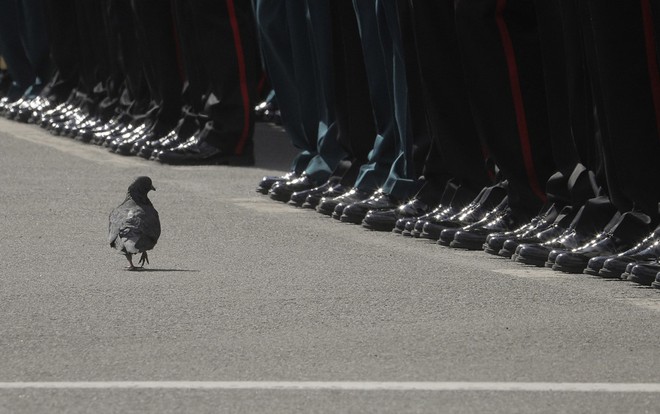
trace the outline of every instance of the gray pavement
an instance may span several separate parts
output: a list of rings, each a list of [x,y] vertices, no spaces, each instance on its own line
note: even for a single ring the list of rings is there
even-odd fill
[[[297,209],[253,192],[262,175],[284,173],[294,152],[282,131],[269,125],[257,126],[257,166],[252,168],[212,167],[170,167],[132,157],[124,157],[62,137],[55,137],[34,126],[0,121],[0,406],[0,413],[257,412],[613,412],[660,412],[660,392],[567,391],[427,390],[230,389],[158,388],[162,381],[254,381],[457,382],[643,383],[660,384],[659,337],[660,291],[625,282],[527,267],[481,252],[465,252],[338,222],[310,210]],[[160,213],[163,233],[144,272],[125,272],[125,259],[106,244],[108,212],[123,199],[127,186],[136,175],[151,175],[157,190],[149,196]],[[3,383],[148,381],[156,385],[150,389],[12,388]]]

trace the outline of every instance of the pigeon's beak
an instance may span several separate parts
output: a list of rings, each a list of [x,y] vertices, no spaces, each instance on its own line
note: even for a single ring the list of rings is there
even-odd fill
[[[156,191],[156,189],[152,184],[151,189],[151,190]]]

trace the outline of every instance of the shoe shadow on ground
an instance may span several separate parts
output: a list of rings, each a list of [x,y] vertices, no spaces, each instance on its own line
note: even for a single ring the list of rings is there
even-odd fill
[[[264,169],[289,172],[293,158],[296,156],[297,152],[287,134],[282,127],[267,123],[258,122],[255,126],[254,142],[255,150],[255,167]]]

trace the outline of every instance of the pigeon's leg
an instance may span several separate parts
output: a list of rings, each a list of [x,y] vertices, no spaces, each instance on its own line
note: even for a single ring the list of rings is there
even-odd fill
[[[137,269],[134,265],[132,261],[132,254],[128,253],[125,254],[125,255],[129,263],[129,266],[126,267],[127,270],[135,270]]]
[[[148,256],[146,250],[144,253],[143,251],[139,261],[140,266],[143,267],[145,263],[149,264]]]

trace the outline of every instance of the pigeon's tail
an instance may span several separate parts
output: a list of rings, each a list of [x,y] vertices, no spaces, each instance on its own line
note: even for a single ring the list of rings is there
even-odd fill
[[[121,238],[119,237],[115,237],[114,239],[110,241],[110,245],[111,247],[121,251],[123,248],[123,243]]]
[[[135,254],[139,253],[139,251],[136,247],[136,241],[131,239],[122,239],[123,243],[124,251],[131,254]]]

